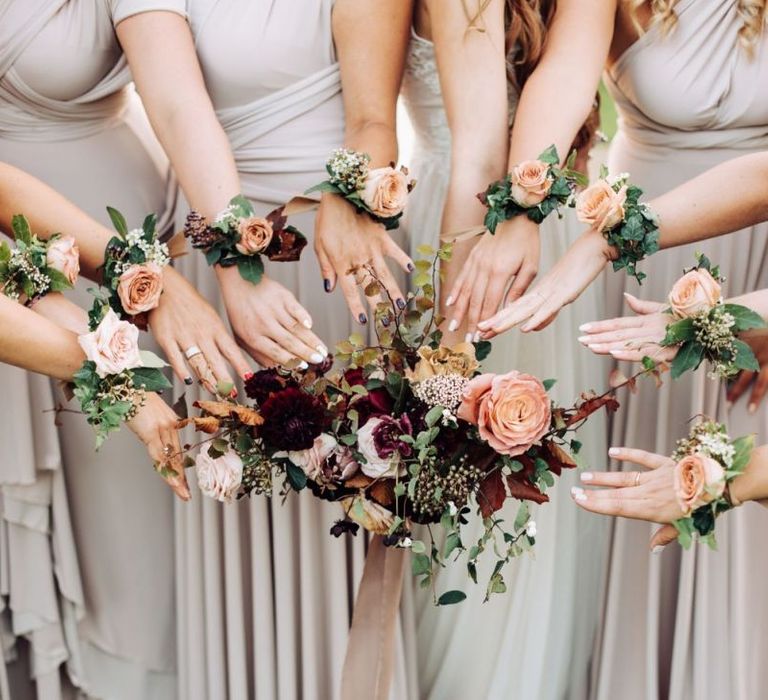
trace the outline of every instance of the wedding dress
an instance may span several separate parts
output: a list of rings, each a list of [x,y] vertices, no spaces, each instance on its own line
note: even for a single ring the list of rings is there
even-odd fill
[[[422,697],[438,699],[479,698],[535,698],[539,700],[586,697],[589,656],[595,630],[605,546],[605,522],[579,510],[570,500],[569,489],[577,480],[576,471],[564,473],[550,493],[551,502],[534,510],[538,531],[535,555],[514,561],[506,570],[507,592],[482,604],[485,586],[471,584],[462,565],[438,572],[438,590],[460,588],[469,595],[463,604],[437,609],[424,591],[416,591],[419,672]],[[406,215],[412,256],[420,244],[437,245],[450,170],[450,134],[441,96],[433,44],[413,33],[403,87],[404,102],[413,125],[416,141],[412,169],[418,184],[411,197]],[[597,283],[574,304],[562,310],[555,323],[541,333],[526,335],[513,331],[495,340],[491,355],[484,365],[489,372],[504,372],[515,369],[558,380],[552,392],[557,401],[572,402],[585,389],[605,390],[608,369],[600,360],[577,347],[578,325],[603,315],[603,292]],[[553,215],[541,226],[541,270],[546,270],[560,258],[582,230],[569,210],[561,222]],[[596,469],[604,468],[607,450],[604,418],[596,415],[581,433],[584,460]],[[466,543],[477,539],[483,528],[476,520],[467,528]],[[514,519],[517,505],[510,502],[501,513],[506,520]],[[510,95],[510,120],[513,116],[517,95]]]
[[[646,554],[652,525],[617,519],[613,528],[613,545],[597,676],[598,699],[653,700],[660,697],[676,700],[757,700],[764,697],[768,679],[766,627],[768,618],[764,581],[768,578],[768,550],[765,546],[768,512],[751,503],[723,517],[717,527],[718,552],[699,546],[686,553],[673,545],[657,558]],[[680,0],[675,6],[678,24],[666,38],[655,25],[630,46],[607,73],[607,83],[620,114],[620,128],[610,149],[611,172],[628,172],[649,198],[661,194],[723,161],[768,147],[768,32],[756,43],[754,59],[738,44],[737,33],[742,24],[737,0]],[[647,384],[626,399],[612,426],[611,443],[670,454],[676,439],[687,435],[690,418],[702,413],[725,421],[733,436],[756,433],[758,445],[768,438],[765,403],[755,415],[748,415],[744,398],[728,413],[722,385],[706,378],[706,368],[673,382],[668,378],[660,391]],[[722,268],[728,297],[768,287],[768,223],[733,234],[656,254],[643,266],[649,276],[641,287],[621,274],[610,276],[608,317],[626,313],[620,293],[626,290],[645,299],[663,300],[683,269],[694,264],[694,252],[703,252]]]
[[[47,378],[0,365],[3,404],[0,413],[0,636],[6,660],[14,658],[17,638],[27,639],[29,668],[21,669],[35,677],[38,700],[70,697],[70,682],[94,697],[122,700],[166,700],[174,695],[173,495],[153,470],[145,449],[126,428],[111,438],[98,454],[94,450],[94,434],[81,415],[60,414],[58,428],[51,410],[61,399]],[[130,96],[128,68],[113,31],[113,22],[144,9],[173,9],[163,0],[0,0],[0,158],[40,178],[107,226],[106,204],[119,208],[130,222],[140,222],[149,211],[162,212],[164,204],[164,173],[148,149]],[[93,299],[84,291],[94,283],[82,281],[73,297],[87,309]],[[12,700],[25,700],[32,689],[13,688]],[[68,679],[59,671],[66,664]]]

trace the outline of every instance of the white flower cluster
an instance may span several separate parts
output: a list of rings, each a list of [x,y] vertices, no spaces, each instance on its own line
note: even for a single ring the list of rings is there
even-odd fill
[[[458,374],[434,375],[413,385],[413,394],[421,401],[431,407],[442,406],[448,410],[449,416],[443,415],[443,420],[449,420],[453,418],[453,413],[460,405],[463,399],[463,393],[469,382],[468,379]]]
[[[328,161],[327,166],[330,173],[330,182],[349,192],[358,191],[364,189],[369,167],[370,159],[369,155],[347,149],[341,148],[334,151]]]
[[[97,394],[94,403],[100,405],[108,404],[113,405],[119,402],[127,402],[131,404],[131,408],[125,417],[125,421],[129,421],[133,419],[138,412],[146,403],[146,393],[142,387],[135,387],[129,372],[126,372],[117,377],[117,381],[102,382],[101,390]]]
[[[171,261],[168,245],[157,240],[148,243],[144,238],[144,231],[141,229],[134,229],[129,231],[126,237],[126,241],[129,248],[138,247],[144,254],[146,263],[154,263],[160,267],[166,267]],[[116,266],[118,275],[122,274],[125,270],[134,264],[127,261],[124,261]]]
[[[11,279],[15,277],[16,273],[21,273],[31,280],[34,287],[33,297],[36,297],[47,292],[50,287],[50,279],[45,273],[34,264],[27,253],[18,249],[14,249],[8,262],[8,272]],[[20,295],[23,290],[14,282],[5,286],[4,292],[7,296],[15,301],[19,300]]]
[[[214,226],[223,225],[229,227],[236,227],[240,219],[240,218],[235,212],[236,207],[232,203],[216,215],[214,221]]]
[[[617,185],[620,187],[624,185],[628,182],[630,178],[630,174],[626,172],[623,172],[616,175],[610,176],[607,177],[607,183],[613,187]]]
[[[714,459],[728,469],[732,466],[735,453],[735,449],[731,442],[724,425],[710,421],[695,425],[688,437],[677,441],[676,449],[672,456],[675,461],[679,461],[687,455],[699,452]]]

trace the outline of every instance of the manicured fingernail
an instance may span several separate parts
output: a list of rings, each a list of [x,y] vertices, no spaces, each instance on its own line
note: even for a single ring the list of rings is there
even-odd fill
[[[586,323],[579,326],[579,331],[584,332],[589,332],[592,326],[592,324],[588,323]]]
[[[470,333],[466,333],[464,339],[465,343],[471,343],[472,341],[472,334]]]
[[[383,326],[388,327],[390,324],[390,320],[388,316],[384,316],[381,321]]]
[[[454,299],[452,296],[448,296],[448,297],[446,300],[446,306],[450,306],[453,305],[454,301]]]
[[[304,370],[308,369],[309,365],[306,361],[301,361],[298,366],[299,370]],[[316,362],[314,359],[318,355],[313,355],[312,358],[314,363],[317,364],[321,361],[322,361],[322,358]]]
[[[235,388],[233,388],[229,394],[230,398],[235,399],[238,395],[238,390]]]
[[[305,318],[302,322],[303,326],[308,329],[312,329],[312,320],[308,318]]]
[[[315,353],[311,355],[311,360],[313,364],[318,364],[322,362],[324,358],[325,357],[321,354],[319,353]]]
[[[317,346],[316,345],[316,349],[323,357],[327,357],[328,353],[328,349],[323,345],[321,344]]]
[[[449,325],[448,329],[451,332],[455,331],[458,328],[459,324],[458,320],[454,319],[449,323]]]
[[[657,555],[663,551],[665,546],[661,545],[655,545],[652,549],[652,554]]]
[[[578,342],[579,342],[583,344],[588,344],[589,339],[590,341],[590,336],[586,335],[588,336],[581,336],[577,338]]]
[[[358,319],[359,323],[365,325],[367,322],[367,318],[366,314],[362,313],[360,313],[358,317]]]
[[[413,272],[414,268],[415,270],[413,263],[410,262],[407,264],[407,268],[408,272]]]
[[[396,306],[397,304],[398,309],[402,310],[406,307],[406,303],[404,299],[400,298],[399,297],[396,301]]]
[[[748,411],[750,415],[752,415],[757,411],[758,405],[759,404],[754,403],[750,403],[748,407]]]
[[[613,457],[617,457],[619,456],[621,452],[619,448],[611,447],[608,452],[609,456]]]
[[[586,492],[582,489],[578,487],[571,487],[571,493],[572,497],[577,501],[583,501],[587,500]]]
[[[187,386],[191,386],[192,385],[194,380],[193,379],[191,376],[186,376],[183,381]]]
[[[592,473],[590,472],[585,472],[580,475],[581,482],[591,482],[594,478]]]
[[[481,337],[481,333],[478,331],[476,331],[473,337],[473,341],[474,343],[478,343],[480,341]]]
[[[325,292],[330,292],[331,290],[331,284],[330,280],[326,278],[323,281]]]
[[[254,375],[254,373],[249,371],[250,372],[246,372],[243,376],[243,379],[246,381],[250,380]]]

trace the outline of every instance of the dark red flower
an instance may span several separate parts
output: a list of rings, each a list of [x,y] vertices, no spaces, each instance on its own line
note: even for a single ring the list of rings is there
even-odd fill
[[[290,380],[280,375],[276,369],[264,369],[254,374],[244,382],[245,391],[247,396],[255,401],[260,405],[266,401],[272,393],[281,391],[290,384],[295,384]]]
[[[399,436],[406,435],[412,435],[412,425],[406,413],[401,418],[397,419],[390,416],[379,416],[380,422],[373,430],[372,435],[375,448],[378,455],[383,459],[390,458],[393,454],[398,453],[404,457],[409,457],[412,453],[411,446],[401,441]]]
[[[259,428],[259,433],[269,447],[279,450],[289,450],[296,451],[312,447],[315,439],[328,427],[329,417],[323,404],[315,397],[295,387],[288,387],[269,396],[259,408],[265,423]]]
[[[355,409],[359,415],[359,425],[365,424],[370,417],[375,416],[387,415],[391,413],[394,403],[392,398],[385,388],[378,388],[369,390],[367,395],[356,398],[351,407]],[[344,371],[344,378],[350,386],[366,385],[366,381],[361,368],[352,368]]]

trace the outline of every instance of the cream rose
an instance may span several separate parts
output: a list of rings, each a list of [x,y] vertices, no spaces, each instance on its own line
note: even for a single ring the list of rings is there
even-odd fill
[[[408,195],[408,181],[405,173],[388,166],[388,167],[374,169],[369,171],[363,191],[361,195],[363,201],[373,214],[382,218],[390,218],[398,215],[404,210]]]
[[[681,509],[686,516],[698,508],[709,503],[718,498],[723,494],[725,487],[725,470],[719,462],[705,455],[696,453],[685,457],[676,464],[674,474],[674,488],[678,503]]]
[[[590,226],[598,232],[606,232],[621,222],[625,217],[624,205],[626,201],[626,186],[622,186],[619,192],[615,192],[609,183],[604,180],[599,180],[579,194],[576,201],[576,212],[578,220]]]
[[[411,381],[421,381],[437,375],[456,374],[469,379],[480,366],[475,357],[474,346],[470,343],[461,343],[452,347],[440,346],[437,350],[424,346],[417,351],[420,358],[413,371],[408,370],[407,375]]]
[[[135,315],[149,311],[158,306],[163,289],[163,268],[153,262],[131,265],[120,276],[117,290],[124,312],[130,315]]]
[[[380,456],[376,446],[375,431],[385,421],[381,418],[372,417],[358,430],[358,449],[367,461],[359,466],[365,475],[375,479],[386,477],[394,478],[401,469],[400,461],[396,452],[385,457]]]
[[[549,175],[549,165],[539,160],[522,161],[512,169],[511,176],[511,196],[522,207],[531,208],[541,203],[549,193],[552,185],[552,179]]]
[[[337,440],[331,435],[323,433],[315,439],[313,446],[307,449],[298,451],[289,451],[287,454],[291,462],[300,467],[306,473],[307,477],[313,480],[317,480],[323,466],[330,455],[335,451],[338,446]]]
[[[98,376],[103,378],[109,375],[118,374],[128,369],[142,366],[138,343],[139,330],[136,326],[126,321],[121,321],[111,308],[100,323],[96,330],[90,333],[79,336],[78,341],[86,355],[87,359],[95,363]]]
[[[259,217],[252,217],[241,220],[238,225],[238,231],[240,235],[240,239],[235,248],[243,255],[252,255],[262,253],[266,250],[271,242],[274,232],[272,224],[267,219]]]
[[[356,522],[366,530],[375,534],[386,535],[393,522],[393,514],[381,505],[362,496],[341,498],[340,502],[349,518]]]
[[[79,273],[80,268],[79,263],[79,249],[73,236],[63,235],[49,242],[46,255],[46,263],[47,267],[54,269],[63,274],[72,286],[76,283]]]
[[[550,429],[551,415],[550,401],[542,383],[536,377],[515,371],[503,375],[483,374],[470,381],[464,393],[464,398],[458,410],[458,417],[477,425],[481,436],[496,452],[513,456],[523,454]]]
[[[243,463],[240,457],[232,450],[217,458],[211,457],[207,448],[199,452],[195,461],[195,468],[199,489],[205,495],[223,503],[230,503],[234,501],[241,486],[243,470]]]
[[[720,300],[722,293],[721,286],[706,269],[696,269],[688,272],[675,283],[668,297],[669,304],[674,314],[681,318],[687,318],[712,309]]]

